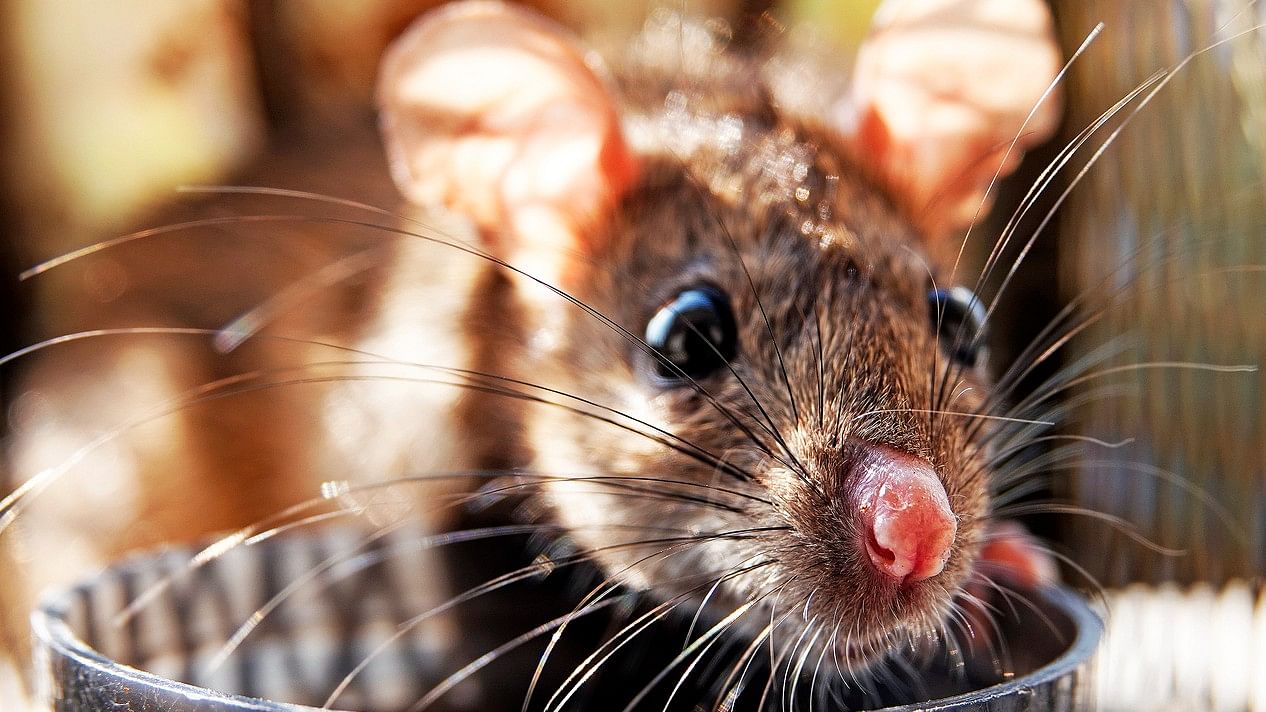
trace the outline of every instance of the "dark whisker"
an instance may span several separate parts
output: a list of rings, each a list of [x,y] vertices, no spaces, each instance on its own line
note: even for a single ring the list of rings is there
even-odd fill
[[[1046,102],[1074,64],[1094,41],[1104,28],[1104,23],[1100,22],[1091,31],[1069,58],[1040,96],[1022,122],[992,177],[986,189],[964,236],[950,274],[950,281],[953,282],[972,232],[981,217],[981,212],[988,201],[1000,177],[1002,168],[1012,154],[1033,118],[1042,105]],[[938,331],[940,325],[938,320]]]
[[[979,293],[1001,256],[1018,226],[1020,220],[1037,201],[1041,194],[1086,142],[1115,115],[1159,79],[1159,72],[1138,86],[1088,125],[1053,159],[1016,209],[1006,226],[1000,234],[978,277],[973,291]],[[1020,256],[1016,258],[1007,279],[1013,274],[1042,231],[1038,227],[1024,247]],[[939,404],[951,377],[960,370],[952,364],[942,379],[935,402]],[[1006,285],[1006,280],[998,290],[981,323],[982,327],[987,324],[999,301]],[[952,350],[958,350],[967,336],[965,324],[960,324],[956,330]],[[981,328],[968,343],[969,348],[975,346],[985,329]],[[1061,196],[1059,205],[1070,191],[1070,187]],[[1093,159],[1087,165],[1093,165]],[[1111,141],[1111,137],[1103,145]]]
[[[788,702],[789,707],[793,710],[797,699],[796,694],[799,683],[803,676],[804,667],[813,651],[823,631],[822,624],[815,625],[816,617],[805,628],[813,630],[813,634],[806,643],[792,674],[790,686],[784,680],[785,692],[785,698]],[[787,671],[791,672],[790,664]]]
[[[814,671],[811,677],[809,695],[810,705],[809,712],[813,712],[817,698],[816,692],[818,680],[827,652],[831,650],[834,642],[838,633],[838,623],[828,635],[826,641],[823,645],[814,666]],[[824,688],[824,698],[825,696],[825,690],[830,688]]]
[[[380,245],[341,258],[286,286],[265,301],[240,315],[219,330],[214,339],[214,348],[221,353],[232,352],[256,334],[281,313],[298,306],[309,296],[369,270],[383,261],[385,252]]]
[[[737,697],[743,689],[743,681],[760,649],[778,626],[793,612],[788,610],[775,622],[771,610],[771,621],[753,639],[749,646],[740,654],[734,666],[718,689],[721,696],[717,701],[717,708],[722,710],[722,698],[730,701],[730,706],[737,702]],[[792,581],[786,581],[775,586],[772,592],[777,598],[785,588]],[[733,690],[732,694],[726,690]]]
[[[1166,556],[1184,556],[1188,554],[1187,550],[1170,548],[1152,541],[1138,531],[1134,525],[1120,517],[1078,506],[1051,501],[1052,502],[1028,503],[1001,508],[991,513],[989,518],[994,518],[1043,513],[1052,513],[1086,517],[1104,522],[1137,543],[1158,554]]]
[[[690,644],[667,664],[662,671],[643,687],[625,707],[623,712],[632,712],[657,684],[661,681],[679,664],[698,651],[698,656],[683,673],[681,678],[671,691],[665,705],[666,710],[690,674],[713,644],[720,640],[720,635],[724,632],[761,601],[764,596],[750,600],[739,606],[711,628],[703,633],[695,642]],[[718,579],[716,586],[723,580]]]
[[[1066,636],[1054,622],[1049,615],[1026,596],[1024,590],[1013,588],[998,581],[990,580],[990,585],[1008,600],[1017,601],[1026,607],[1039,618],[1055,637],[1059,641],[1066,642]]]
[[[450,238],[407,230],[403,228],[358,220],[327,216],[271,215],[241,215],[189,221],[135,232],[114,239],[103,241],[44,262],[22,273],[24,279],[37,275],[75,260],[125,243],[189,229],[239,223],[292,223],[342,225],[416,239],[450,248],[483,260],[535,282],[614,331],[632,345],[667,367],[691,386],[725,417],[759,447],[769,452],[760,439],[727,408],[691,377],[644,341],[599,311],[568,293],[494,255]]]
[[[794,418],[799,419],[798,408],[790,382],[781,348],[775,335],[765,307],[750,271],[747,266],[737,242],[720,216],[710,211],[716,224],[725,236],[736,260],[745,277],[753,298],[756,302],[778,361],[782,377]],[[695,184],[692,175],[691,182],[701,194],[703,190]],[[769,229],[776,229],[776,223],[771,223]],[[711,205],[705,200],[703,205]]]
[[[253,187],[215,187],[204,190],[208,192],[274,195],[278,197],[301,198],[369,211],[382,216],[410,222],[425,230],[436,230],[433,226],[422,221],[362,203],[301,191]],[[522,272],[485,251],[460,240],[442,239],[372,224],[364,225],[453,247],[469,254],[476,255],[535,281],[589,312],[588,307],[552,286],[533,276]],[[729,413],[699,384],[678,367],[646,345],[644,341],[624,330],[594,310],[591,314],[608,326],[622,332],[622,336],[637,341],[637,345],[688,382],[699,392],[711,401],[713,406],[729,417]],[[727,364],[731,374],[735,377],[765,418],[762,428],[773,437],[794,460],[794,455],[786,446],[773,422],[751,390],[731,365]],[[759,439],[731,416],[731,422],[744,431],[745,435],[766,452],[772,455]],[[705,338],[703,342],[716,353],[716,347]],[[689,324],[689,328],[698,333],[697,328]],[[199,192],[198,188],[190,192]]]
[[[4,530],[19,513],[24,500],[36,495],[94,451],[134,428],[196,405],[279,387],[355,381],[389,381],[419,384],[443,385],[538,402],[606,423],[649,439],[710,466],[720,466],[728,470],[733,467],[711,455],[693,451],[664,436],[656,436],[610,418],[510,389],[459,382],[392,376],[327,376],[258,382],[269,373],[301,372],[322,366],[360,364],[365,361],[347,361],[310,364],[292,368],[283,368],[242,373],[215,380],[189,390],[98,436],[75,451],[58,466],[41,471],[18,487],[0,502],[0,531]],[[410,365],[392,361],[389,365]]]
[[[566,622],[595,613],[623,600],[635,598],[636,594],[630,593],[621,597],[611,598],[593,603],[578,611],[574,611],[542,624],[510,640],[476,659],[450,675],[431,689],[410,708],[410,712],[420,712],[428,707],[458,684],[507,653],[555,629]],[[325,703],[324,710],[334,702],[332,698]]]
[[[1161,91],[1194,60],[1198,57],[1241,36],[1248,35],[1266,25],[1257,25],[1248,29],[1220,40],[1189,54],[1169,71],[1165,72],[1158,82],[1142,98],[1125,117],[1122,121],[1091,156],[1086,163],[1056,200],[1037,227],[1033,230],[1033,235],[1015,260],[995,295],[994,301],[984,317],[987,323],[1003,294],[1035,240],[1050,222],[1067,197],[1096,163],[1103,154],[1151,101]]]
[[[709,575],[709,579],[704,583],[665,601],[627,625],[613,637],[584,659],[559,687],[546,703],[545,710],[561,709],[566,703],[593,674],[622,647],[651,625],[660,620],[684,601],[712,585],[715,577]],[[730,569],[720,575],[725,579],[731,579],[773,564],[767,561],[749,565],[738,569]]]
[[[330,706],[365,668],[379,655],[402,637],[430,618],[471,600],[512,584],[534,577],[542,568],[540,563],[534,562],[516,570],[497,576],[399,624],[395,633],[363,658],[343,679],[330,694],[325,703],[325,707]],[[598,547],[552,560],[550,564],[550,570],[555,570],[591,560],[595,554],[648,546],[669,545],[639,560],[635,565],[680,549],[687,545],[691,546],[711,540],[736,538],[741,532],[722,532],[708,535],[693,535],[640,540]],[[585,600],[580,607],[568,614],[573,617],[579,617],[595,603]],[[567,616],[562,616],[551,624],[549,630],[559,629],[569,622]],[[603,529],[607,527],[599,526],[592,529]]]

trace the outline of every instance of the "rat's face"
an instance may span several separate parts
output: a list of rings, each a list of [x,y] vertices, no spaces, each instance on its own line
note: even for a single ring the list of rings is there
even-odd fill
[[[784,128],[754,131],[743,150],[722,158],[700,154],[654,161],[624,200],[602,249],[564,287],[617,326],[571,307],[532,372],[552,387],[613,408],[625,429],[549,407],[532,416],[539,469],[573,478],[549,491],[556,513],[610,573],[665,598],[710,599],[726,613],[755,600],[735,626],[757,629],[793,610],[781,631],[808,626],[850,664],[869,662],[908,636],[939,631],[952,598],[972,572],[987,508],[986,440],[990,431],[979,418],[987,388],[980,378],[979,306],[957,291],[938,289],[910,229],[824,137]],[[792,165],[793,187],[768,166]]]
[[[540,18],[498,3],[455,4],[418,23],[387,53],[379,86],[390,164],[402,192],[414,202],[443,205],[470,218],[497,257],[533,278],[519,280],[533,338],[522,360],[525,376],[549,397],[526,418],[537,471],[556,478],[542,490],[554,513],[615,583],[650,589],[669,606],[702,599],[731,614],[729,625],[770,632],[785,618],[850,664],[868,662],[898,638],[939,628],[978,556],[987,512],[987,393],[979,375],[978,305],[967,292],[947,289],[921,255],[925,242],[959,226],[981,209],[986,185],[1054,127],[1054,106],[1038,103],[1059,63],[1041,2],[998,2],[999,12],[978,13],[949,0],[878,13],[882,24],[858,59],[853,93],[836,114],[811,128],[781,115],[753,64],[689,43],[680,27],[624,71],[618,92],[575,39]],[[926,35],[939,11],[962,20],[952,38]]]

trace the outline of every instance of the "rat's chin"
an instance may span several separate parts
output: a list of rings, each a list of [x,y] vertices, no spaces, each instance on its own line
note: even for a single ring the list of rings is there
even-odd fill
[[[860,641],[852,639],[837,639],[831,652],[845,670],[861,670],[868,669],[882,663],[892,651],[892,645],[896,641],[884,638],[875,638],[867,641]]]
[[[833,643],[833,650],[826,652],[834,655],[845,669],[864,670],[881,664],[898,651],[906,654],[933,649],[939,643],[943,627],[941,619],[935,612],[928,611],[913,615],[913,619],[893,620],[882,623],[876,622],[869,628],[863,628],[861,633],[845,634],[843,625]]]
[[[841,661],[857,667],[869,667],[896,649],[921,648],[941,635],[958,586],[939,576],[928,580],[899,585],[893,585],[879,577],[860,586],[857,580],[818,587],[816,592],[806,593],[808,620],[833,620],[832,628],[839,630],[833,645]],[[841,594],[833,597],[824,592],[832,587]]]

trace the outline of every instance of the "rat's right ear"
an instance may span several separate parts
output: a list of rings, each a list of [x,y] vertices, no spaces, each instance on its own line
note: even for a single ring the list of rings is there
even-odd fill
[[[852,90],[838,111],[840,126],[864,159],[901,199],[931,238],[939,238],[971,222],[985,207],[986,190],[995,177],[1013,172],[1023,151],[1046,140],[1055,130],[1060,114],[1060,99],[1046,94],[1062,63],[1050,12],[1043,0],[885,0],[876,14],[873,27],[859,54]]]
[[[497,255],[514,263],[564,260],[566,252],[591,250],[607,212],[636,175],[635,162],[622,137],[615,102],[595,60],[567,31],[540,16],[495,1],[459,2],[420,18],[386,51],[379,75],[378,99],[391,173],[398,187],[411,202],[429,206],[442,205],[472,219]]]

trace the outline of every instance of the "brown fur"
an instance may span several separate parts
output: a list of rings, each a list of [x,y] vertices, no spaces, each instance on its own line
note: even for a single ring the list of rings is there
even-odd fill
[[[898,630],[939,621],[952,591],[970,575],[987,506],[986,481],[980,468],[984,450],[967,440],[968,419],[885,413],[854,424],[853,417],[876,409],[933,409],[931,388],[949,364],[937,350],[925,302],[931,283],[923,263],[906,248],[917,248],[916,237],[822,134],[781,124],[749,140],[733,172],[743,203],[703,192],[699,166],[713,183],[727,179],[707,158],[693,157],[688,165],[666,161],[648,170],[644,184],[627,198],[597,265],[578,279],[571,293],[636,335],[676,290],[702,283],[720,286],[731,296],[740,331],[739,357],[731,364],[791,446],[795,459],[807,464],[810,482],[803,482],[756,447],[701,395],[687,386],[663,390],[649,376],[650,356],[575,308],[566,311],[561,350],[535,367],[549,383],[599,402],[621,404],[645,397],[653,423],[755,475],[754,483],[737,482],[683,456],[648,454],[624,433],[592,426],[585,419],[543,412],[534,415],[538,459],[574,467],[590,452],[603,455],[583,470],[606,476],[658,476],[702,484],[715,483],[771,501],[773,506],[743,501],[741,513],[707,518],[691,508],[668,513],[658,501],[635,506],[618,499],[604,505],[559,493],[560,512],[599,510],[627,525],[675,523],[685,529],[734,531],[763,526],[790,527],[732,547],[712,546],[641,576],[652,588],[691,569],[714,572],[756,557],[777,565],[727,589],[734,602],[794,579],[782,602],[791,608],[815,591],[811,614],[840,622],[859,646],[872,647]],[[960,522],[955,550],[943,575],[903,591],[879,579],[865,558],[850,496],[850,460],[858,442],[883,444],[927,458],[942,476]],[[826,176],[839,176],[827,231],[849,236],[824,247],[798,227],[818,219],[817,205],[803,206],[764,182],[758,158],[778,149],[760,145],[767,141],[782,143],[784,132],[796,134],[795,146],[816,146],[809,185],[826,186]],[[700,384],[757,433],[762,432],[753,402],[734,378],[725,372]],[[647,552],[634,552],[608,561],[608,569],[621,570]],[[819,379],[814,311],[820,316],[824,368]],[[797,406],[793,410],[779,366],[776,339]],[[610,538],[588,537],[581,528],[576,536],[592,546],[610,546]],[[978,398],[955,405],[970,413]],[[965,378],[980,391],[978,376],[970,373]],[[740,256],[756,286],[750,290]],[[688,578],[679,593],[698,583]],[[769,317],[772,340],[760,307]]]

